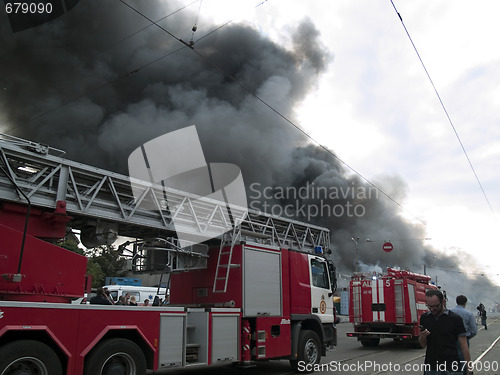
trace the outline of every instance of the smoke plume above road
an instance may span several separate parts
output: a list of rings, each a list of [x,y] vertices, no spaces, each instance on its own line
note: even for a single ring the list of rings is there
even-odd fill
[[[322,45],[320,33],[308,18],[296,26],[286,46],[274,43],[257,30],[241,24],[231,23],[219,29],[200,14],[192,50],[171,36],[190,42],[198,5],[180,10],[182,3],[153,1],[128,1],[130,5],[152,19],[169,16],[158,22],[163,30],[118,1],[81,2],[68,14],[42,26],[14,34],[5,23],[0,24],[1,64],[4,73],[0,79],[0,131],[66,150],[68,158],[125,174],[128,155],[143,143],[173,130],[196,124],[207,161],[235,163],[241,168],[252,208],[290,206],[288,212],[279,212],[300,220],[306,219],[331,228],[334,255],[343,273],[354,271],[354,236],[358,236],[360,260],[369,265],[396,266],[421,273],[424,265],[441,269],[459,270],[460,252],[446,256],[438,255],[421,240],[425,237],[425,226],[416,221],[411,223],[401,217],[401,208],[347,168],[332,155],[309,140],[283,117],[296,123],[295,111],[334,60],[334,52]],[[373,182],[403,206],[408,188],[399,177],[388,175]],[[382,242],[391,239],[396,247],[392,253],[382,252]],[[318,213],[311,216],[310,209],[316,209]],[[362,242],[369,237],[373,242]],[[288,188],[288,194],[279,193]]]

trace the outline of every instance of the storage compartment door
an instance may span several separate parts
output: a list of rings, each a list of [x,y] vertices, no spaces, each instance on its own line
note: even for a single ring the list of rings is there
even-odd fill
[[[184,365],[185,332],[186,328],[186,318],[185,314],[167,314],[161,315],[160,328],[159,357],[159,368],[163,368]]]
[[[244,317],[265,315],[268,316],[281,316],[282,312],[281,303],[282,303],[281,286],[281,254],[277,252],[244,247],[244,256]]]
[[[411,323],[417,323],[418,321],[417,308],[414,285],[408,283],[408,286],[407,291],[408,289],[409,304],[411,316]]]
[[[237,361],[239,360],[239,356],[240,318],[239,314],[212,314],[212,364],[215,364],[228,361],[228,362]]]

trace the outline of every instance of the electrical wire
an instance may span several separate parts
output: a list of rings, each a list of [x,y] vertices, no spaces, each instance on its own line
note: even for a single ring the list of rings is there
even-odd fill
[[[154,24],[173,38],[187,46],[207,64],[219,71],[245,91],[263,104],[289,124],[291,125],[315,144],[329,154],[371,186],[403,210],[412,216],[425,226],[427,225],[417,216],[408,210],[383,190],[372,182],[351,166],[340,158],[334,153],[315,139],[307,132],[255,93],[236,78],[222,69],[221,67],[211,62],[211,61],[192,47],[194,43],[188,44],[160,25],[156,23],[148,17],[122,0],[119,1],[124,4],[146,19]],[[262,5],[265,1],[258,5],[258,6]]]
[[[175,35],[158,23],[167,17],[178,12],[178,10],[156,21],[153,20],[141,12],[125,2],[124,0],[120,0],[120,2],[150,22],[150,24],[127,37],[120,40],[111,46],[113,46],[122,42],[153,25],[157,27],[174,39],[184,45],[184,46],[145,64],[97,87],[94,91],[113,83],[125,77],[129,77],[136,74],[141,70],[161,60],[174,54],[187,47],[194,51],[199,57],[209,65],[223,73],[227,77],[260,102],[305,136],[315,144],[337,160],[347,168],[357,175],[364,181],[374,188],[399,207],[416,219],[425,226],[425,222],[418,217],[403,206],[383,190],[372,182],[326,147],[319,142],[303,129],[276,109],[239,81],[233,76],[214,64],[193,48],[194,41],[186,42]],[[59,106],[40,113],[31,118],[31,120],[38,118],[55,111],[86,96],[88,93],[84,93]],[[196,41],[198,42],[206,38],[234,21],[234,18],[206,34]],[[265,0],[256,5],[256,8],[269,1]],[[180,9],[181,10],[201,0],[197,0]],[[196,25],[198,18],[197,16],[195,24]]]
[[[164,55],[141,66],[128,72],[122,74],[110,81],[105,82],[98,86],[93,88],[90,92],[98,91],[103,88],[107,86],[115,83],[124,78],[132,76],[138,73],[143,69],[178,52],[186,47],[184,46],[173,51],[166,55]],[[30,121],[34,120],[56,111],[85,97],[89,95],[89,92],[85,91],[83,93],[68,100],[58,106],[39,113],[31,117],[30,116]],[[11,128],[12,131],[20,126]]]
[[[393,7],[400,20],[401,23],[408,37],[425,72],[428,79],[431,84],[436,95],[444,112],[453,131],[457,139],[477,182],[491,212],[496,221],[498,222],[497,218],[490,202],[477,173],[467,152],[464,145],[452,120],[431,77],[415,45],[405,24],[401,15],[394,4],[393,0],[390,0]]]
[[[108,50],[125,41],[138,34],[154,25],[154,24],[155,23],[151,23],[146,26],[127,36],[117,41],[108,47]],[[159,19],[154,22],[156,23],[160,22],[166,19],[196,3],[196,2],[200,2],[200,8],[202,0],[194,0],[194,1],[182,7],[163,17]]]
[[[225,27],[231,23],[235,21],[234,20],[238,18],[239,17],[236,17],[232,19],[227,21],[221,25],[217,27],[201,37],[195,42],[198,42],[208,37],[214,33]],[[261,6],[270,0],[264,0],[256,5],[255,8],[257,8]]]
[[[120,80],[134,75],[151,65],[168,57],[182,50],[186,47],[191,48],[193,47],[194,41],[192,40],[188,43],[172,34],[171,35],[172,37],[186,46],[179,48],[134,69],[128,72],[124,73],[109,81],[103,83],[91,89],[90,92],[87,90],[57,106],[30,117],[30,121],[34,120],[56,111],[85,97],[91,93],[113,84]],[[146,16],[130,6],[122,0],[119,1],[134,11],[147,19],[150,23],[149,25],[133,33],[126,37],[121,39],[110,46],[108,50],[141,32],[152,26],[156,26],[168,33],[170,32],[163,28],[157,23],[167,18],[190,6],[198,1],[200,1],[200,9],[201,7],[201,0],[196,0],[155,21],[146,17]],[[236,18],[233,18],[201,37],[198,41],[202,40],[231,23]],[[269,0],[265,0],[255,6],[257,8]],[[9,129],[14,130],[16,129],[21,125]],[[0,107],[1,108],[7,105],[7,103]],[[197,23],[198,16],[196,20]]]
[[[195,32],[197,31],[197,25],[200,12],[201,12],[202,0],[200,0],[200,2],[197,15],[193,26],[192,29],[192,33],[191,40],[190,42],[194,43],[193,39],[194,39]]]
[[[157,22],[148,17],[144,14],[124,1],[125,0],[120,0],[120,2],[150,22],[151,24],[156,26],[162,30],[170,36],[180,42],[188,46],[188,44],[181,39],[177,37],[172,33],[162,26]]]
[[[81,94],[69,99],[58,106],[54,107],[30,117],[30,121],[34,120],[56,111],[87,96],[91,93],[100,90],[109,85],[112,85],[123,78],[127,78],[136,74],[141,70],[176,53],[185,48],[186,47],[181,47],[147,63],[127,72],[121,74],[109,81],[107,81],[89,90],[84,90]],[[106,49],[109,50],[121,43],[127,40],[150,27],[154,25],[158,26],[158,23],[167,18],[183,10],[197,2],[203,0],[196,0],[155,21],[151,21],[150,24],[119,40]],[[21,125],[9,129],[14,130],[18,128]],[[1,108],[7,105],[9,103],[5,103]]]

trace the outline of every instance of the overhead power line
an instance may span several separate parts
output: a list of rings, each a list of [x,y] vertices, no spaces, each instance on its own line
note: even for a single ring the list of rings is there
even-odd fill
[[[193,38],[195,30],[193,30],[193,34],[190,42],[188,43],[172,34],[172,37],[183,44],[183,46],[167,53],[136,68],[127,72],[120,74],[114,78],[88,90],[86,90],[68,99],[62,103],[32,116],[28,119],[31,121],[47,115],[76,102],[94,92],[99,91],[109,85],[111,85],[124,78],[130,77],[138,73],[142,70],[164,59],[173,55],[187,47],[192,48],[194,44]],[[117,41],[108,47],[108,50],[138,34],[152,26],[156,26],[162,28],[158,23],[169,17],[170,17],[192,5],[197,2],[201,2],[198,10],[200,12],[202,0],[195,0],[188,4],[155,21],[150,19],[123,1],[119,1],[149,21],[148,25]],[[233,22],[234,18],[212,30],[198,39],[198,41],[202,40]],[[254,7],[256,8],[267,2],[269,0],[263,0]],[[20,126],[10,127],[10,130],[15,130]],[[195,22],[195,29],[198,19],[198,15]],[[7,105],[7,103],[0,107],[1,108]],[[162,31],[169,33],[166,29]]]
[[[135,75],[145,68],[184,49],[186,47],[180,47],[175,50],[170,52],[144,64],[130,71],[118,75],[114,78],[108,81],[102,83],[88,90],[84,90],[80,93],[74,96],[69,98],[62,103],[32,116],[28,119],[31,121],[47,115],[78,101],[83,98],[94,92],[97,92],[109,85],[112,85],[122,79]],[[147,29],[152,26],[172,16],[197,2],[201,2],[203,0],[195,0],[190,3],[155,21],[151,22],[146,26],[123,38],[117,41],[108,47],[107,51]],[[20,125],[10,128],[10,130],[14,130],[21,126]],[[1,106],[0,107],[1,108],[7,105],[8,103]]]
[[[480,180],[476,171],[468,154],[452,120],[430,75],[411,37],[409,32],[404,23],[403,19],[401,15],[398,11],[393,1],[394,0],[390,0],[393,7],[400,20],[401,23],[406,33],[427,76],[439,101],[441,106],[456,137],[471,169],[486,201],[495,220],[497,220],[495,213]]]
[[[203,60],[214,68],[220,71],[248,93],[266,106],[284,120],[329,154],[371,186],[403,210],[409,214],[425,226],[426,224],[418,217],[403,206],[382,189],[376,185],[347,163],[340,158],[329,149],[316,140],[308,133],[243,84],[231,75],[218,66],[214,64],[193,48],[194,44],[193,39],[188,43],[181,39],[159,24],[158,22],[199,1],[201,6],[201,1],[197,0],[192,2],[186,6],[156,21],[153,20],[122,0],[119,1],[150,22],[149,25],[122,39],[117,42],[110,47],[111,48],[115,45],[120,43],[153,25],[157,27],[174,39],[183,44],[183,46],[143,65],[127,73],[121,75],[110,81],[104,83],[97,88],[101,88],[117,81],[125,77],[131,76],[137,73],[143,69],[161,60],[174,54],[187,47],[194,51]],[[46,115],[80,99],[88,94],[85,92],[69,100],[61,105],[38,114],[31,118],[31,120]],[[197,43],[211,35],[234,21],[230,20],[206,34],[197,40]],[[264,0],[256,5],[256,8],[267,2],[269,0]],[[198,16],[194,24],[196,25]]]
[[[121,39],[112,44],[108,49],[113,47],[127,40],[140,33],[148,28],[153,26],[155,24],[153,23],[149,23],[148,25]],[[180,8],[161,18],[157,20],[156,19],[156,23],[160,22],[187,8],[197,2],[200,2],[200,8],[202,0],[195,0],[190,3]]]
[[[170,36],[188,47],[202,59],[206,63],[219,71],[239,86],[245,91],[259,101],[284,120],[295,128],[322,149],[332,156],[346,167],[357,175],[363,180],[403,210],[405,211],[425,226],[425,222],[404,207],[387,193],[364,176],[336,155],[329,149],[316,140],[312,136],[267,102],[233,76],[225,71],[219,66],[212,62],[203,55],[194,49],[194,41],[189,44],[182,40],[147,16],[127,3],[123,0],[119,0],[125,5],[147,20],[155,25]],[[262,5],[266,1],[263,1],[256,6]]]

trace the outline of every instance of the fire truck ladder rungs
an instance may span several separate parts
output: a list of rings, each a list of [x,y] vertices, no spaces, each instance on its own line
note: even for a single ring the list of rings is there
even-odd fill
[[[250,222],[250,218],[248,215],[246,220],[240,220],[238,225],[235,225],[231,231],[223,235],[221,240],[220,245],[216,270],[213,287],[213,293],[225,293],[227,289],[230,271],[231,268],[239,268],[240,264],[231,264],[234,246],[242,241],[242,236],[245,235],[253,241],[260,239],[269,239],[271,236],[264,234],[265,229],[273,229],[269,225],[253,222],[250,227],[252,230],[242,228],[246,223],[247,227]],[[230,243],[229,250],[226,249]],[[259,231],[255,230],[260,227]]]
[[[228,250],[224,251],[226,242],[225,243],[223,234],[219,250],[217,264],[214,281],[213,288],[213,293],[225,293],[227,290],[228,281],[229,279],[230,269],[238,267],[240,266],[236,264],[231,264],[233,251],[234,247],[236,243],[236,237],[241,237],[237,234],[242,228],[238,226],[234,226],[232,232],[232,238],[231,245]]]
[[[65,201],[67,215],[72,217],[71,226],[76,229],[83,229],[90,224],[111,223],[117,227],[117,235],[140,239],[186,235],[207,238],[220,238],[222,243],[232,243],[228,254],[219,254],[216,278],[224,278],[224,288],[215,286],[213,291],[226,291],[228,274],[223,275],[221,269],[234,267],[231,262],[234,245],[238,240],[314,253],[318,247],[329,251],[330,232],[325,228],[244,208],[230,207],[234,224],[228,223],[226,202],[203,199],[196,195],[155,184],[73,161],[60,157],[61,151],[29,141],[25,141],[0,134],[0,164],[9,178],[0,171],[0,201],[26,204],[23,197],[12,186],[11,178],[29,198],[33,206],[55,210],[58,201]],[[228,261],[220,255],[228,256]]]
[[[208,238],[217,238],[228,226],[227,219],[223,214],[226,210],[226,203],[208,199],[201,199],[196,195],[163,186],[69,160],[50,154],[51,148],[44,148],[32,142],[13,142],[0,133],[0,164],[11,180],[0,171],[0,200],[24,204],[25,200],[12,186],[11,178],[25,192],[34,206],[49,209],[56,209],[58,201],[64,201],[67,214],[72,217],[71,226],[76,229],[83,229],[91,222],[94,226],[100,222],[114,223],[118,228],[118,235],[134,238],[149,238],[159,236],[166,237],[180,235]],[[232,213],[236,220],[244,214],[235,208]]]
[[[285,218],[261,213],[249,210],[247,217],[240,223],[241,229],[238,233],[242,240],[284,248],[294,249],[305,252],[315,253],[318,247],[327,252],[330,248],[330,234],[329,229]]]

